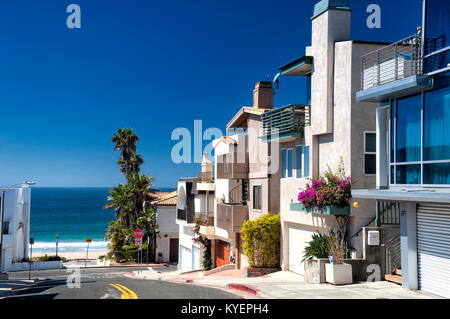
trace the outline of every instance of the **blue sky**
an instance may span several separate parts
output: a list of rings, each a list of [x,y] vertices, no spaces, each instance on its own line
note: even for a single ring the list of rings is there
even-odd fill
[[[306,46],[310,44],[311,20],[315,0],[245,0],[210,1],[76,0],[11,0],[0,2],[0,121],[0,185],[8,185],[24,180],[33,180],[40,186],[111,186],[125,181],[116,164],[118,154],[113,152],[111,137],[118,128],[131,127],[140,137],[138,148],[145,161],[142,172],[154,177],[157,187],[174,187],[179,176],[195,176],[200,168],[199,164],[173,164],[170,151],[176,142],[171,140],[171,131],[180,126],[193,131],[195,119],[203,119],[203,128],[216,127],[224,131],[226,124],[242,105],[252,105],[252,91],[256,82],[274,76],[278,67],[303,54]],[[413,34],[421,23],[421,0],[388,1],[384,0],[351,0],[352,14],[352,40],[394,41]],[[279,93],[275,97],[276,106],[304,102],[304,79],[296,77],[281,77]],[[66,6],[76,2],[81,8],[81,29],[69,29],[66,25]],[[366,7],[373,2],[381,7],[381,29],[368,29]]]

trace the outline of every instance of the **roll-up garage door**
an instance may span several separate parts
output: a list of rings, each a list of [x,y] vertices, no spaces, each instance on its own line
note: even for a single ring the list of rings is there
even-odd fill
[[[446,205],[430,204],[418,205],[417,212],[417,238],[419,289],[438,295],[450,298],[450,206]]]

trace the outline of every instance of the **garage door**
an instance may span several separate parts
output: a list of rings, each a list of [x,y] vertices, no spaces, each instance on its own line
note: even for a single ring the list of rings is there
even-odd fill
[[[450,298],[450,207],[446,205],[428,205],[419,205],[417,211],[417,228],[418,260],[419,289],[438,295]]]
[[[194,269],[192,270],[196,270],[200,269],[200,248],[193,246],[193,251],[194,265]]]
[[[215,249],[216,255],[215,257],[216,267],[218,267],[229,264],[230,263],[229,259],[230,253],[229,244],[226,242],[220,240],[216,240],[216,244]]]
[[[181,250],[181,270],[184,271],[191,271],[192,269],[192,250],[183,246],[180,246]]]
[[[289,235],[289,270],[302,275],[304,274],[304,266],[301,260],[303,259],[304,249],[307,245],[311,238],[314,233],[308,230],[306,230],[293,226],[288,227]]]

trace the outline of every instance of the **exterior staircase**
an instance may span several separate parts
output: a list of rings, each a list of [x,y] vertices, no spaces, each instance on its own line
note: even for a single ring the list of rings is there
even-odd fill
[[[395,269],[390,275],[388,274],[385,275],[385,280],[391,282],[393,282],[397,284],[402,284],[402,273],[401,269]]]

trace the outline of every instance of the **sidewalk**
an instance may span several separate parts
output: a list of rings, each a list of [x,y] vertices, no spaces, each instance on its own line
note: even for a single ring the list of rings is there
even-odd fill
[[[182,273],[178,271],[167,273],[160,273],[150,268],[147,270],[131,272],[128,276],[137,279],[142,279],[163,280],[181,283],[201,285],[235,292],[244,297],[249,298],[290,299],[425,299],[440,298],[440,297],[420,291],[414,291],[406,290],[396,284],[385,281],[372,283],[364,282],[350,285],[340,286],[336,286],[329,284],[312,284],[304,282],[303,276],[287,271],[282,271],[270,274],[262,277],[248,278],[244,278],[237,272],[224,271],[224,274],[218,273],[204,277],[201,272]]]

